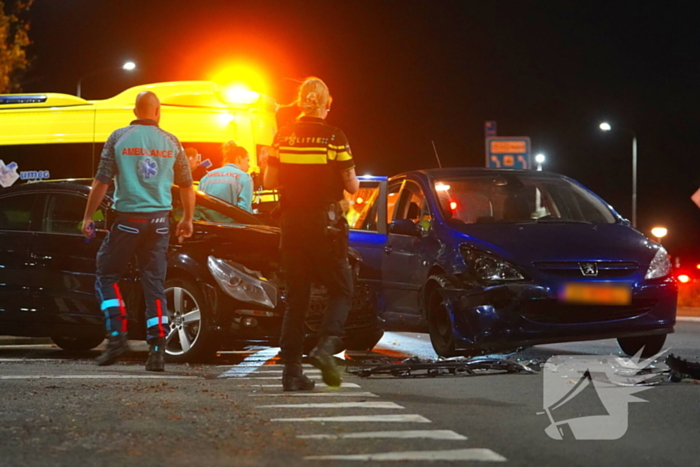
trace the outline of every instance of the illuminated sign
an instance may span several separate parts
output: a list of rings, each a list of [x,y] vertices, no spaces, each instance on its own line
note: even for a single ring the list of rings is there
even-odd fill
[[[529,137],[488,137],[486,140],[486,167],[491,168],[528,169],[531,167],[530,154],[530,141]]]

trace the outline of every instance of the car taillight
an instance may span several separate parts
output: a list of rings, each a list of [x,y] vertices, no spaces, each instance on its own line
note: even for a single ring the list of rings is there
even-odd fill
[[[691,279],[689,275],[685,274],[680,274],[677,276],[677,280],[682,283],[687,283],[691,281]]]

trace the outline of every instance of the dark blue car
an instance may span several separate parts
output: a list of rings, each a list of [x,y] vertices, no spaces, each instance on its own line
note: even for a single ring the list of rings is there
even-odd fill
[[[675,325],[677,285],[666,250],[635,229],[603,200],[571,178],[551,173],[497,169],[458,168],[411,171],[391,177],[362,177],[361,190],[352,198],[347,216],[351,224],[350,244],[364,257],[362,277],[375,288],[377,311],[387,330],[428,331],[435,351],[442,356],[485,353],[537,344],[610,338],[617,338],[623,352],[632,356],[642,349],[644,357],[658,352]]]

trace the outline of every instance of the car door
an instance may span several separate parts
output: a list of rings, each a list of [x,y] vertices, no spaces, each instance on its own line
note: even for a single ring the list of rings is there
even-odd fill
[[[41,291],[37,298],[39,302],[39,312],[43,314],[46,322],[56,325],[89,325],[102,326],[103,319],[95,293],[96,254],[105,236],[105,208],[100,206],[93,217],[96,228],[96,237],[89,240],[82,235],[80,228],[87,199],[83,194],[68,192],[51,192],[44,197],[41,225],[32,253],[33,261],[36,265],[35,283]]]
[[[435,241],[431,235],[432,215],[422,188],[414,181],[405,179],[401,188],[398,202],[393,212],[387,237],[383,267],[383,284],[386,302],[386,314],[391,319],[409,325],[419,324],[421,317],[420,311],[421,301],[420,294],[431,262],[424,258],[425,253]],[[400,230],[393,228],[401,221],[410,229]]]
[[[30,255],[30,248],[34,241],[35,234],[33,230],[37,217],[37,194],[15,193],[0,198],[0,333],[19,334],[27,330],[27,325],[35,320],[37,307],[34,298],[31,293],[33,265]]]
[[[360,189],[354,194],[349,196],[344,214],[350,227],[349,240],[350,247],[356,250],[363,258],[360,274],[361,280],[371,286],[378,296],[378,312],[384,309],[383,299],[381,294],[382,266],[387,229],[386,213],[387,207],[387,177],[358,177],[360,181]]]

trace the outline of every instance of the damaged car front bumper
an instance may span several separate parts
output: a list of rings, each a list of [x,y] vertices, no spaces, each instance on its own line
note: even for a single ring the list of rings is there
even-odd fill
[[[475,351],[479,353],[547,343],[641,336],[672,333],[676,317],[677,286],[672,280],[634,285],[630,303],[626,305],[586,305],[565,303],[559,299],[556,287],[548,287],[531,283],[512,283],[478,287],[467,289],[444,289],[440,290],[452,323],[456,349],[462,351]]]

